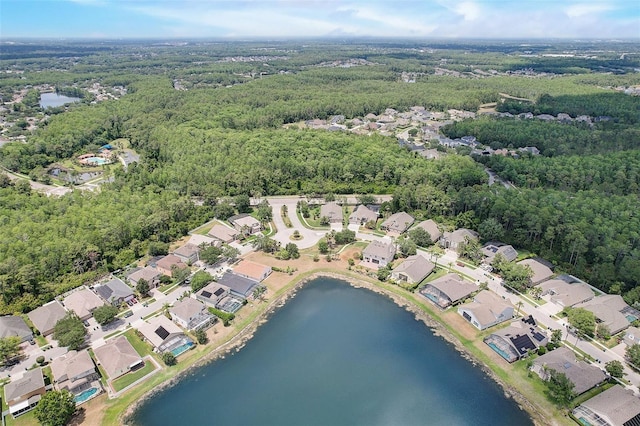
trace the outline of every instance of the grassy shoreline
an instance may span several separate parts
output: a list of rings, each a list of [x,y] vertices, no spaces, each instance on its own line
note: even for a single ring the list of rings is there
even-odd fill
[[[473,362],[482,365],[483,370],[505,390],[506,395],[512,398],[529,413],[536,424],[572,425],[574,422],[550,403],[543,394],[543,386],[527,377],[526,366],[499,365],[487,356],[477,345],[479,339],[468,339],[448,324],[442,317],[442,312],[437,311],[412,293],[394,285],[380,282],[347,270],[327,265],[326,267],[319,267],[298,275],[276,292],[268,302],[254,302],[254,307],[247,317],[232,325],[233,331],[216,346],[200,345],[175,366],[164,369],[148,380],[114,400],[108,400],[104,402],[106,409],[101,425],[123,424],[134,413],[137,406],[157,392],[172,385],[191,369],[213,361],[233,350],[239,350],[253,335],[257,328],[267,320],[269,315],[273,313],[289,299],[307,282],[319,276],[326,276],[344,280],[356,287],[362,287],[389,297],[397,304],[413,313],[437,334],[453,344],[459,352]]]

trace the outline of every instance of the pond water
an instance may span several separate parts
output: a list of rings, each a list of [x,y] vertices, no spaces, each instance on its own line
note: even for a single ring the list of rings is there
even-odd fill
[[[40,108],[57,107],[66,104],[71,103],[78,102],[82,99],[75,97],[69,97],[55,93],[42,93],[40,97]]]
[[[529,416],[477,367],[462,357],[451,344],[436,336],[423,323],[385,297],[364,289],[357,289],[340,280],[319,278],[307,284],[296,296],[269,318],[242,350],[225,358],[196,369],[177,384],[150,398],[134,415],[133,422],[138,425],[362,425],[512,425],[525,426],[533,424]]]

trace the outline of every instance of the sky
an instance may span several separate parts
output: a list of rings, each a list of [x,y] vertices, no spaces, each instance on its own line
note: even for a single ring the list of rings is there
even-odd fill
[[[640,39],[640,0],[634,0],[328,0],[23,0],[0,0],[0,40],[25,37],[40,38],[222,38],[237,39],[266,38],[280,39],[329,37],[486,38]]]

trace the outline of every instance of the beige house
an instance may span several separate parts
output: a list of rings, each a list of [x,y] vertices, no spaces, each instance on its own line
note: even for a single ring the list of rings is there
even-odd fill
[[[125,336],[121,335],[112,339],[108,340],[106,344],[94,349],[94,353],[98,362],[103,368],[107,374],[110,380],[117,378],[127,373],[144,365],[144,361],[127,339]]]
[[[476,295],[471,303],[459,306],[458,313],[479,330],[483,330],[495,325],[511,319],[514,314],[514,307],[510,302],[487,290],[483,290]]]
[[[535,259],[529,258],[516,263],[523,266],[529,266],[533,272],[533,275],[531,279],[531,282],[534,286],[541,283],[546,280],[547,280],[553,276],[553,271],[544,263]]]
[[[180,326],[189,331],[196,330],[206,329],[213,325],[217,320],[215,316],[209,313],[206,306],[198,300],[187,297],[179,301],[171,308],[170,313],[173,321]]]
[[[364,225],[368,222],[376,222],[378,218],[378,213],[371,210],[364,205],[358,205],[356,209],[353,211],[349,217],[349,223],[352,224]]]
[[[181,258],[173,254],[169,254],[157,261],[156,265],[156,269],[161,273],[170,277],[172,277],[173,269],[174,267],[180,269],[188,267],[185,263],[183,263]]]
[[[15,418],[33,409],[38,403],[46,391],[42,371],[39,367],[24,373],[22,377],[11,382],[5,385],[4,390],[5,401],[9,409],[9,413]]]
[[[541,296],[549,295],[550,301],[563,307],[570,307],[583,302],[591,300],[595,295],[592,289],[585,283],[573,283],[571,284],[559,279],[553,279],[551,280],[545,281],[538,285],[541,290]]]
[[[258,233],[262,230],[262,225],[258,220],[251,216],[247,214],[238,214],[240,215],[233,216],[229,218],[229,221],[236,231],[237,231],[243,235],[246,236],[252,235]]]
[[[620,295],[603,295],[594,298],[586,302],[575,305],[576,308],[583,308],[593,313],[595,316],[599,326],[606,326],[612,336],[628,328],[633,320],[640,318],[640,313],[627,304]]]
[[[76,395],[92,387],[97,389],[101,389],[99,382],[100,376],[97,372],[93,361],[87,350],[79,351],[70,351],[66,354],[53,360],[50,365],[54,379],[54,387],[59,390],[67,390]]]
[[[590,425],[599,426],[634,426],[640,424],[640,399],[634,395],[631,390],[628,390],[617,384],[612,387],[584,402],[572,411],[574,417],[581,419]]]
[[[69,310],[74,312],[81,320],[85,320],[91,317],[93,310],[104,305],[104,302],[92,291],[86,288],[81,289],[73,292],[63,299],[63,305]]]
[[[419,292],[424,296],[439,307],[444,309],[463,300],[469,296],[479,288],[474,283],[464,280],[460,275],[453,273],[449,273],[428,283]]]
[[[330,223],[342,223],[343,219],[343,212],[342,207],[335,202],[329,202],[329,203],[322,205],[320,209],[320,217],[327,217]]]
[[[46,336],[53,333],[54,329],[56,323],[65,316],[67,312],[59,302],[54,300],[32,311],[27,314],[29,318],[36,328],[44,336]]]
[[[128,276],[128,279],[133,286],[137,286],[140,280],[143,279],[149,284],[150,288],[156,288],[160,281],[160,278],[163,274],[155,268],[150,266],[146,266],[143,268],[139,269]]]
[[[229,243],[239,238],[239,232],[234,229],[224,225],[216,224],[209,230],[208,235],[214,238],[225,243]]]
[[[442,237],[442,233],[439,228],[436,222],[430,219],[418,223],[415,227],[423,228],[428,234],[429,232],[430,238],[432,243],[437,243],[440,238]]]
[[[574,385],[574,392],[579,395],[598,385],[607,379],[607,375],[599,368],[593,365],[577,359],[575,353],[570,349],[566,347],[560,347],[543,355],[534,360],[530,369],[535,373],[543,380],[548,381],[551,376],[551,370],[564,374]]]
[[[504,359],[510,363],[528,356],[530,352],[537,351],[539,347],[544,346],[548,343],[549,339],[543,330],[538,327],[532,316],[531,316],[512,322],[508,327],[497,330],[484,339],[485,343]]]
[[[453,250],[457,250],[459,245],[467,239],[476,241],[479,240],[479,234],[475,231],[464,228],[460,228],[452,232],[444,232],[440,240],[441,247],[448,248]]]
[[[363,261],[372,264],[383,267],[392,262],[394,258],[396,250],[394,243],[374,240],[362,252]]]
[[[196,245],[190,244],[188,243],[174,250],[173,254],[180,258],[183,263],[188,264],[193,264],[199,260],[199,254],[201,249]]]
[[[388,218],[380,225],[380,229],[390,232],[401,234],[404,232],[414,223],[415,219],[410,215],[405,212],[400,212],[393,214]]]
[[[147,341],[154,347],[156,352],[161,353],[174,350],[174,349],[192,342],[176,324],[163,315],[159,315],[149,319],[137,328]]]
[[[402,263],[392,270],[391,274],[391,278],[396,281],[411,284],[417,284],[421,282],[432,272],[435,267],[435,265],[421,255],[414,255],[406,258]]]

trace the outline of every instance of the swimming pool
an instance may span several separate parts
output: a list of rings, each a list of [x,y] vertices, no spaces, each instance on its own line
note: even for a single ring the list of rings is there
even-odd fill
[[[90,164],[97,165],[103,165],[108,163],[108,160],[105,159],[100,157],[89,157],[91,158],[87,158],[83,161],[85,161]]]
[[[190,349],[194,344],[194,343],[190,341],[186,343],[171,350],[171,353],[176,357]]]
[[[99,390],[98,388],[92,387],[75,396],[74,399],[76,403],[81,403],[85,402],[96,394]]]
[[[505,352],[494,343],[492,342],[488,342],[490,343],[487,343],[492,349],[507,361],[509,362],[513,362],[514,360],[514,356]]]

